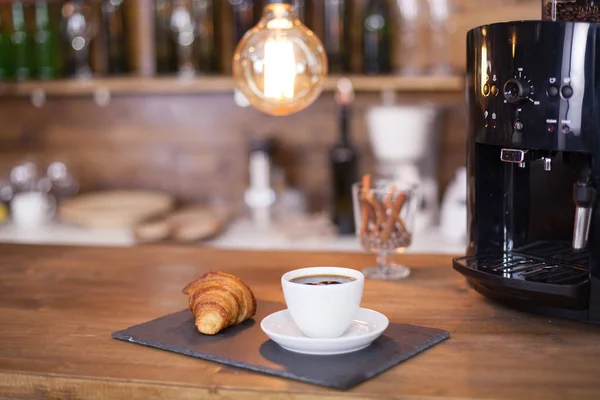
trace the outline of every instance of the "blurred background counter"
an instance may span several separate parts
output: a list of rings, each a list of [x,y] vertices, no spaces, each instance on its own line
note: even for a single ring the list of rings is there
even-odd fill
[[[240,36],[260,18],[263,2],[254,0],[26,0],[0,2],[0,242],[130,245],[174,241],[191,245],[212,245],[227,248],[334,250],[361,250],[355,237],[350,185],[364,175],[416,181],[421,187],[414,239],[407,252],[462,253],[465,247],[466,211],[464,72],[466,30],[490,22],[541,17],[539,0],[392,0],[294,0],[297,15],[322,39],[330,61],[330,73],[321,97],[306,110],[287,117],[271,117],[257,111],[235,90],[231,74],[231,57]]]
[[[318,236],[301,238],[283,235],[279,231],[264,232],[257,234],[252,225],[242,221],[230,227],[227,232],[212,240],[203,241],[202,245],[223,249],[238,250],[281,250],[322,252],[362,252],[363,250],[355,237]],[[128,247],[139,243],[134,234],[129,230],[123,229],[91,230],[60,223],[54,222],[34,230],[23,230],[11,224],[0,225],[0,243],[17,243],[47,245],[105,246]],[[417,236],[412,244],[405,253],[422,254],[463,254],[465,247],[462,243],[445,238],[436,228]]]

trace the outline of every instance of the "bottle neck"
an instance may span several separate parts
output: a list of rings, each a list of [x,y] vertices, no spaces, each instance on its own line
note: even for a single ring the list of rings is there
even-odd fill
[[[341,106],[339,111],[340,115],[339,139],[341,144],[348,145],[350,144],[350,106]]]
[[[50,21],[49,15],[48,4],[45,2],[38,2],[36,5],[35,12],[36,30],[48,30]]]
[[[19,31],[24,30],[24,23],[25,25],[24,17],[23,4],[19,1],[12,4],[12,11],[13,27],[13,31]]]
[[[281,4],[292,5],[293,1],[291,0],[266,0],[265,3],[265,5],[276,4]]]

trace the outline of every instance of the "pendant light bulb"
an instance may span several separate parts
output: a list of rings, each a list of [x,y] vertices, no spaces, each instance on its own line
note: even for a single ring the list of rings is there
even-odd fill
[[[322,92],[327,71],[327,59],[324,47],[318,37],[300,21],[289,1],[271,1],[264,8],[260,21],[244,35],[238,44],[233,57],[233,75],[236,88],[241,91],[253,107],[267,114],[279,116],[288,115],[301,111],[313,103]]]

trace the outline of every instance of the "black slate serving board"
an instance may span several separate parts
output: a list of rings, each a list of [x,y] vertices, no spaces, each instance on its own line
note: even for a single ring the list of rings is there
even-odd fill
[[[365,349],[352,353],[328,356],[303,355],[285,350],[268,338],[260,328],[260,323],[263,318],[272,313],[286,308],[284,304],[259,300],[256,317],[238,325],[228,328],[213,337],[199,333],[193,323],[193,315],[189,309],[171,314],[113,333],[113,338],[229,365],[263,373],[337,389],[349,389],[367,380],[448,338],[450,333],[441,330],[405,324],[390,323],[383,335]]]

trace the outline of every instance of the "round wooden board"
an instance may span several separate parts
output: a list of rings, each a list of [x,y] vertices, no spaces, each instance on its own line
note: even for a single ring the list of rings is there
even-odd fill
[[[58,217],[61,221],[89,228],[106,229],[130,229],[142,221],[168,212],[174,207],[174,198],[166,194],[155,192],[135,190],[114,190],[84,194],[65,201],[59,206]]]

